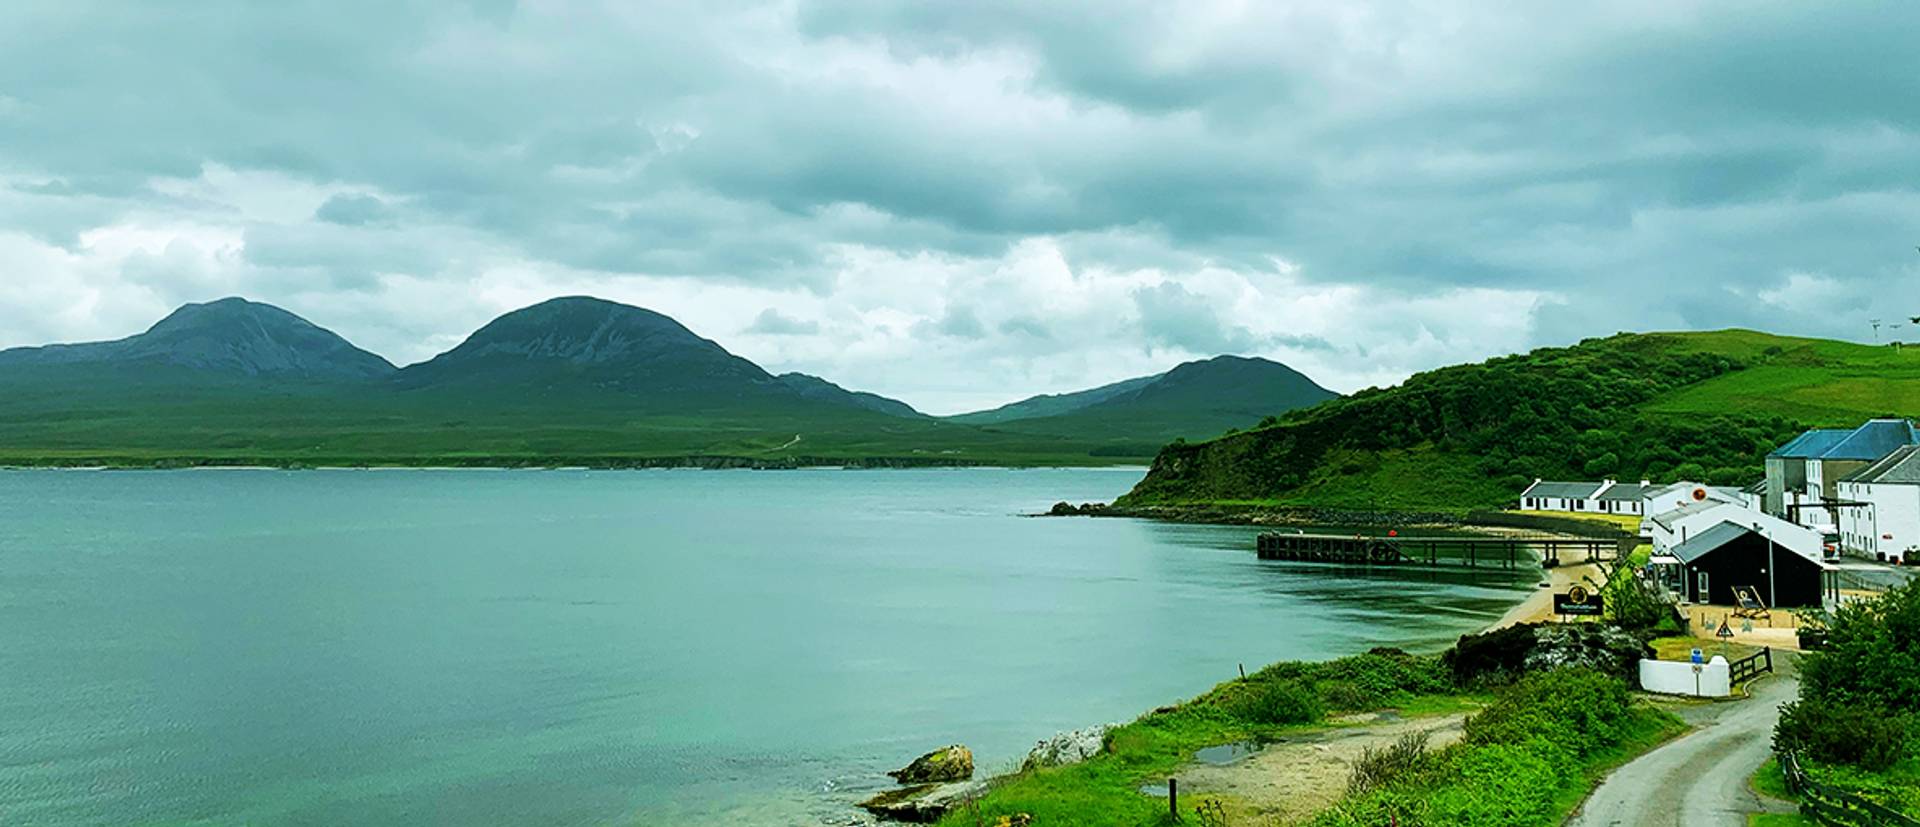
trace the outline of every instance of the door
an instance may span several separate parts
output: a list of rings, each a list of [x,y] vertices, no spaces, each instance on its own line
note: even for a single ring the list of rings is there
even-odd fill
[[[1696,577],[1696,590],[1695,603],[1710,603],[1709,577],[1707,571],[1702,570],[1697,572]]]

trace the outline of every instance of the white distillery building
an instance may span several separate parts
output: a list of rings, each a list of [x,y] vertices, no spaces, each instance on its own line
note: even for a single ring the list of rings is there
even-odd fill
[[[1825,550],[1821,533],[1748,507],[1741,503],[1715,499],[1706,499],[1678,508],[1664,511],[1647,518],[1643,524],[1652,541],[1655,555],[1666,555],[1707,530],[1723,523],[1731,523],[1744,528],[1750,528],[1772,542],[1808,559],[1822,560]]]
[[[1638,516],[1645,515],[1644,505],[1646,492],[1654,488],[1649,482],[1623,483],[1610,479],[1597,482],[1568,482],[1536,480],[1520,494],[1519,507],[1521,511],[1542,512],[1615,514]]]
[[[1738,490],[1685,481],[1662,486],[1643,486],[1640,515],[1647,516],[1658,515],[1688,506],[1706,502],[1745,504],[1746,498]]]
[[[1868,468],[1903,446],[1920,445],[1920,431],[1904,418],[1873,419],[1853,429],[1816,429],[1804,433],[1769,454],[1766,459],[1766,491],[1763,498],[1766,511],[1817,530],[1844,533],[1839,525],[1849,507],[1842,504],[1850,500],[1839,493],[1839,482]]]
[[[1846,551],[1876,560],[1899,562],[1920,562],[1920,446],[1906,446],[1898,449],[1876,462],[1841,479],[1836,485],[1839,500],[1860,504],[1838,509],[1840,517],[1839,529],[1841,544]]]

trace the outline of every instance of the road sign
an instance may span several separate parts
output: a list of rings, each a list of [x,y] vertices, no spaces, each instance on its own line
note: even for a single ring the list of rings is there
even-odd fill
[[[1691,649],[1690,658],[1692,663],[1697,665],[1705,663],[1704,652],[1698,648]]]
[[[1580,616],[1597,616],[1602,614],[1604,602],[1602,597],[1591,592],[1583,585],[1572,585],[1567,593],[1554,595],[1554,610],[1556,614]]]
[[[1723,621],[1716,632],[1716,636],[1720,638],[1732,638],[1734,635],[1732,628],[1728,625],[1727,620],[1723,618]]]

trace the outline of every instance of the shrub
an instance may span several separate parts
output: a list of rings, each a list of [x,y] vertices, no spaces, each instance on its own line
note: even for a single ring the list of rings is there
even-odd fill
[[[1476,745],[1521,744],[1537,738],[1583,758],[1597,747],[1613,743],[1621,736],[1620,728],[1628,713],[1629,697],[1624,682],[1592,670],[1573,668],[1530,674],[1502,693],[1498,700],[1466,722],[1466,741]]]
[[[1553,800],[1565,779],[1555,765],[1557,758],[1516,745],[1488,745],[1461,752],[1446,770],[1454,780],[1430,796],[1430,823],[1438,825],[1473,825],[1477,827],[1500,827],[1556,823]]]
[[[1415,732],[1404,735],[1386,748],[1365,748],[1351,769],[1348,786],[1348,796],[1356,796],[1411,779],[1427,769],[1433,763],[1427,750],[1429,737],[1427,732]]]
[[[1911,722],[1907,717],[1868,707],[1804,700],[1784,705],[1774,736],[1776,750],[1794,750],[1815,761],[1856,766],[1875,771],[1884,771],[1902,759],[1909,745]]]
[[[1253,723],[1267,725],[1279,725],[1307,723],[1319,720],[1324,712],[1318,695],[1305,685],[1295,680],[1252,683],[1239,698],[1233,709],[1236,716]]]
[[[1920,581],[1889,591],[1870,600],[1848,603],[1832,615],[1827,625],[1823,649],[1806,655],[1801,662],[1802,697],[1829,705],[1844,705],[1885,709],[1898,713],[1920,713]]]

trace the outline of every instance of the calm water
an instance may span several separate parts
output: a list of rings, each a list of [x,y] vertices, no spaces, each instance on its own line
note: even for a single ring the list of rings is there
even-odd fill
[[[1059,500],[1108,500],[1130,488],[1140,471],[821,471],[793,472],[0,472],[0,824],[792,824],[845,822],[848,802],[887,782],[879,773],[941,743],[967,742],[988,769],[1004,768],[1053,731],[1130,717],[1270,660],[1335,656],[1382,644],[1430,648],[1500,614],[1528,582],[1319,576],[1253,558],[1250,530],[1110,520],[1019,518]]]

